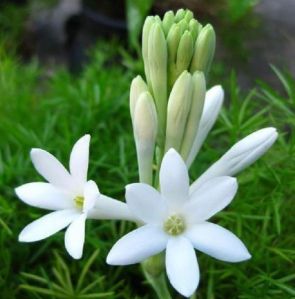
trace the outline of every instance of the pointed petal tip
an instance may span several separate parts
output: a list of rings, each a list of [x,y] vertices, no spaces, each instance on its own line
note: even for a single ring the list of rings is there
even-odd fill
[[[173,148],[171,148],[167,151],[166,155],[167,155],[170,154],[168,155],[174,154],[178,154],[179,156],[178,152]]]
[[[114,266],[125,265],[127,264],[123,263],[119,256],[116,256],[115,252],[112,248],[108,254],[106,259],[106,263],[109,265]],[[124,254],[123,252],[122,254]]]
[[[86,141],[90,141],[91,137],[91,135],[90,134],[86,134],[84,135],[79,139],[85,139]]]
[[[32,148],[30,151],[30,153],[31,157],[36,154],[41,153],[39,152],[45,151],[39,148]]]
[[[245,258],[244,256],[243,262],[244,261],[246,261],[252,258],[252,256],[246,248]]]
[[[110,254],[112,253],[110,251],[108,255],[107,254],[106,263],[109,265],[115,265],[115,262],[114,264],[112,258]]]
[[[31,238],[33,237],[29,238],[31,237],[27,234],[26,235],[25,227],[20,233],[18,237],[18,241],[23,243],[27,243],[34,242],[37,241]]]
[[[23,186],[17,186],[19,187],[15,187],[14,190],[15,194],[19,197],[21,196],[19,195],[21,191],[21,187]]]
[[[29,242],[27,241],[26,240],[24,236],[23,236],[22,232],[21,232],[18,237],[18,241],[21,242]]]
[[[73,259],[78,260],[82,258],[82,254],[76,255],[72,253],[68,252],[68,253]]]
[[[216,85],[212,87],[207,91],[207,93],[212,94],[213,94],[221,100],[223,100],[224,94],[224,90],[222,86],[223,85]]]

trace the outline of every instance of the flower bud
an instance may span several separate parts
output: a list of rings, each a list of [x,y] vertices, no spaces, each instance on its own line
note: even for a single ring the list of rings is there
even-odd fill
[[[202,29],[197,38],[195,45],[194,53],[191,64],[190,70],[193,74],[196,70],[202,71],[206,76],[208,73],[214,56],[216,40],[214,28],[209,24]]]
[[[157,131],[157,116],[156,109],[154,104],[154,100],[149,92],[143,92],[140,96],[135,105],[134,118],[133,125],[134,135],[136,146],[139,171],[140,182],[143,182],[152,185],[153,181],[152,171],[153,161]]]
[[[186,162],[188,168],[190,167],[198,153],[201,147],[209,132],[215,123],[223,103],[224,93],[223,89],[220,85],[216,85],[208,90],[206,93],[204,105],[203,110],[199,124],[198,130],[196,135],[189,155]]]
[[[189,26],[189,30],[192,36],[194,43],[198,35],[200,30],[201,24],[199,24],[197,20],[193,19],[191,21],[190,19]]]
[[[142,41],[142,54],[144,63],[144,67],[146,79],[149,85],[150,79],[149,71],[148,54],[148,43],[149,35],[151,28],[155,21],[155,18],[152,16],[148,16],[145,21],[144,26],[143,24]]]
[[[198,130],[200,119],[202,114],[203,108],[206,92],[206,83],[205,78],[203,73],[198,71],[193,74],[192,79],[192,84],[193,88],[192,99],[190,110],[186,126],[183,140],[180,153],[184,160],[186,160],[190,152]]]
[[[167,45],[163,31],[160,25],[156,21],[152,26],[149,36],[148,43],[148,59],[150,79],[151,87],[156,106],[158,116],[160,141],[164,135],[166,121],[167,95]]]
[[[130,112],[132,121],[133,123],[134,116],[134,112],[137,100],[139,99],[140,94],[146,91],[148,91],[148,88],[145,82],[142,78],[142,77],[138,75],[138,76],[133,79],[131,83],[130,92]]]
[[[194,16],[192,11],[188,10],[186,10],[184,17],[184,18],[188,24],[190,22],[191,20],[191,18],[192,20]]]
[[[185,19],[181,20],[178,24],[178,25],[180,28],[181,34],[182,34],[187,30],[189,29],[189,25]]]
[[[186,14],[186,11],[185,10],[181,8],[182,9],[178,9],[175,16],[175,21],[178,22],[184,18]]]
[[[175,19],[173,11],[169,11],[165,13],[162,23],[164,32],[165,34],[165,36],[167,36],[170,29],[174,22],[174,18]]]
[[[178,78],[178,77],[183,71],[188,69],[192,58],[193,52],[193,39],[191,34],[189,31],[185,31],[180,40],[177,52],[176,67],[176,71],[174,81]]]
[[[188,116],[191,105],[192,91],[192,76],[185,70],[179,77],[176,81],[173,87],[168,101],[167,114],[166,140],[165,147],[165,152],[172,148],[179,152],[181,145],[183,139],[184,131]]]

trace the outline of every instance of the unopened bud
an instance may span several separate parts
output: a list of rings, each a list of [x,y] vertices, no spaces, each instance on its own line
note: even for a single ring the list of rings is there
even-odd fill
[[[193,52],[193,39],[191,34],[189,31],[185,31],[180,40],[179,45],[177,52],[176,68],[177,70],[176,76],[174,80],[175,81],[176,79],[183,71],[188,69],[192,58]]]
[[[178,9],[175,16],[175,21],[178,22],[182,20],[185,16],[186,12],[184,9]]]
[[[189,26],[189,30],[191,34],[194,41],[194,43],[196,39],[199,32],[199,24],[197,20],[193,19],[191,21],[190,19]]]
[[[148,88],[145,82],[142,78],[142,77],[138,75],[138,76],[133,79],[131,83],[130,92],[130,111],[132,122],[134,118],[134,112],[137,100],[139,99],[140,94],[146,91],[148,91]]]
[[[189,25],[187,21],[185,19],[181,20],[178,24],[178,25],[180,28],[181,34],[182,34],[187,30],[189,29]]]
[[[184,18],[188,23],[192,20],[190,19],[193,19],[194,16],[192,11],[188,10],[186,10]]]
[[[166,140],[165,148],[165,152],[172,148],[179,152],[181,145],[183,139],[184,131],[188,116],[191,104],[192,92],[192,79],[190,74],[185,70],[179,77],[176,81],[173,87],[168,101],[167,114]]]
[[[138,99],[135,107],[134,116],[133,127],[136,146],[139,169],[140,182],[143,182],[152,185],[152,169],[155,146],[156,139],[157,133],[157,115],[153,99],[149,92],[143,92]]]
[[[143,28],[142,37],[142,53],[144,64],[145,73],[146,79],[148,83],[148,85],[150,81],[148,57],[148,44],[149,36],[151,28],[155,21],[155,18],[151,16],[148,16],[145,21]]]
[[[167,36],[170,29],[174,22],[174,13],[171,11],[169,11],[165,13],[162,23],[164,32],[165,34],[165,36]]]
[[[152,89],[157,111],[158,115],[160,140],[164,135],[166,121],[167,101],[167,46],[165,38],[163,31],[161,27],[158,23],[154,23],[152,27],[149,35],[148,46],[148,60],[150,77],[151,89]]]
[[[203,110],[199,124],[197,133],[194,141],[189,155],[186,161],[188,168],[191,166],[209,132],[213,126],[217,118],[221,108],[223,102],[224,94],[223,88],[219,84],[210,89],[206,92],[204,105]]]
[[[190,152],[198,130],[199,124],[203,109],[206,92],[206,83],[205,78],[203,73],[198,71],[193,74],[192,79],[193,91],[192,96],[192,100],[189,114],[186,126],[183,140],[180,153],[184,160],[186,160]]]
[[[216,40],[214,28],[209,24],[202,29],[197,38],[195,45],[194,53],[193,58],[191,63],[190,72],[193,73],[197,70],[203,72],[206,76],[208,73],[214,56],[215,50],[215,48]]]

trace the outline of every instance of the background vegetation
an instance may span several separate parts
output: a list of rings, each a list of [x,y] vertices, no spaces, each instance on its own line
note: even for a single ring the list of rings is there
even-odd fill
[[[18,243],[17,236],[25,225],[44,214],[44,211],[28,207],[17,199],[14,193],[14,187],[27,182],[42,180],[33,168],[29,158],[29,150],[33,147],[43,148],[51,152],[67,165],[70,150],[74,142],[85,133],[92,134],[90,168],[89,177],[95,180],[103,193],[123,200],[125,184],[137,181],[137,170],[128,104],[129,82],[138,73],[125,65],[140,65],[139,61],[125,55],[118,41],[99,42],[91,51],[89,63],[79,75],[73,75],[61,68],[52,71],[35,61],[24,64],[12,48],[21,38],[19,30],[22,18],[12,9],[5,14],[1,13],[0,24],[6,24],[0,35],[0,254],[0,298],[75,298],[79,299],[94,298],[155,298],[154,294],[145,283],[138,266],[121,267],[110,267],[105,264],[106,254],[116,240],[131,228],[132,224],[107,221],[88,221],[84,257],[81,261],[74,261],[64,251],[63,232],[41,242],[29,244]],[[231,264],[220,262],[202,254],[198,254],[201,271],[201,282],[197,295],[198,299],[240,298],[245,299],[284,299],[295,298],[295,232],[294,202],[295,186],[295,79],[274,67],[272,69],[281,85],[281,90],[277,91],[263,82],[258,82],[254,89],[240,92],[234,71],[230,74],[214,68],[210,86],[221,81],[226,91],[226,101],[220,117],[193,166],[191,172],[192,181],[235,142],[249,133],[262,127],[271,126],[278,128],[280,136],[276,144],[262,159],[238,176],[239,184],[238,195],[228,209],[218,215],[214,220],[237,234],[246,244],[253,256],[249,262],[238,264]]]

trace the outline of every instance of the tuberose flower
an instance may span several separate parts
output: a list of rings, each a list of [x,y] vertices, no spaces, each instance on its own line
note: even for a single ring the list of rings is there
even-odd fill
[[[90,135],[85,135],[77,141],[72,150],[70,157],[70,172],[51,154],[41,149],[31,149],[31,158],[35,168],[48,182],[35,182],[25,184],[15,189],[17,196],[26,203],[32,206],[55,211],[46,215],[26,226],[21,232],[19,236],[19,241],[24,242],[32,242],[44,239],[67,227],[65,235],[65,246],[67,251],[73,258],[78,259],[82,256],[83,248],[85,237],[85,222],[87,218],[96,219],[122,219],[133,220],[133,219],[126,204],[100,194],[97,186],[95,182],[91,180],[87,181],[87,176],[89,157],[89,151]]]
[[[252,164],[264,154],[273,144],[276,140],[278,136],[277,130],[272,127],[268,127],[256,131],[247,136],[235,144],[217,161],[194,182],[190,189],[191,192],[195,190],[208,179],[218,176],[234,176]],[[206,138],[209,132],[213,126],[217,118],[221,108],[224,96],[224,91],[220,85],[216,85],[207,91],[205,99],[204,107],[200,121],[199,127],[189,155],[186,161],[187,168],[189,168],[196,157]]]
[[[245,246],[234,234],[218,225],[208,222],[208,219],[226,207],[233,199],[237,191],[238,185],[235,178],[227,176],[220,176],[209,179],[197,188],[194,192],[190,192],[188,171],[185,163],[180,156],[174,149],[170,149],[165,155],[161,165],[160,174],[160,192],[148,185],[141,183],[130,184],[126,188],[126,200],[130,210],[145,224],[121,238],[113,247],[107,256],[107,263],[113,265],[126,265],[140,262],[154,255],[166,250],[165,259],[166,271],[171,284],[181,294],[188,297],[197,289],[199,281],[199,268],[194,248],[220,260],[231,262],[238,262],[246,260],[251,257]]]

